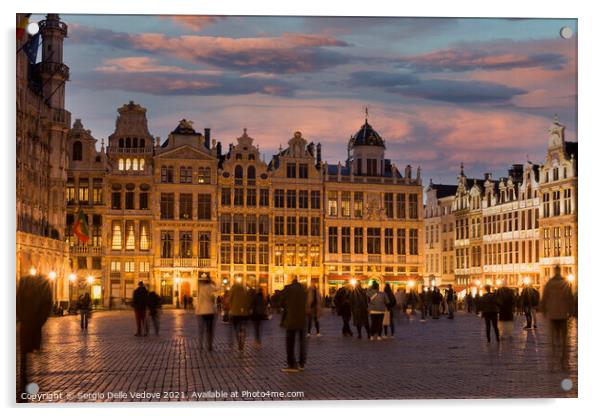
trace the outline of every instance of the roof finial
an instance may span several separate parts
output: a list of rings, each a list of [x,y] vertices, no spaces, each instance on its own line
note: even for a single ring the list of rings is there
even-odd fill
[[[365,113],[365,122],[368,123],[368,121],[369,111],[368,106],[366,106],[364,107]]]
[[[243,129],[243,136],[247,136],[247,129],[245,126]]]
[[[558,115],[556,112],[554,115],[554,122],[555,124],[559,124],[559,120]]]
[[[464,165],[462,161],[461,164],[461,176],[464,176]]]

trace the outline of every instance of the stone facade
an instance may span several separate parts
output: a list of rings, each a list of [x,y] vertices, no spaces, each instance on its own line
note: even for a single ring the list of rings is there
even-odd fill
[[[484,179],[470,179],[466,177],[462,166],[453,200],[452,211],[454,216],[455,282],[458,289],[481,286],[485,284],[498,285],[504,283],[511,287],[519,287],[527,281],[540,288],[553,273],[553,265],[560,265],[562,274],[576,283],[577,276],[577,143],[565,141],[563,127],[556,117],[550,129],[546,160],[541,166],[530,162],[512,165],[507,177],[493,180],[490,173],[485,174]],[[438,194],[443,190],[449,190],[450,185],[431,185],[427,190],[427,199],[425,223],[427,236],[441,224],[445,210],[437,209],[449,199]],[[432,274],[438,283],[439,276],[431,264],[432,258],[443,257],[443,245],[437,242],[437,232],[433,239],[428,239],[425,248],[427,276]]]
[[[66,299],[67,277],[69,273],[68,255],[64,241],[65,213],[64,198],[67,174],[66,138],[70,127],[70,113],[64,110],[65,83],[69,78],[69,69],[63,62],[63,41],[67,34],[67,25],[55,14],[48,14],[45,20],[39,22],[42,45],[41,62],[31,62],[23,46],[33,38],[29,34],[17,40],[16,97],[16,278],[36,272],[53,280],[54,300]],[[17,21],[23,18],[23,14],[17,14]]]
[[[370,134],[361,141],[350,144],[350,155],[344,166],[327,165],[321,161],[321,145],[307,142],[301,132],[295,132],[285,149],[281,149],[268,163],[262,160],[258,147],[246,131],[223,153],[221,143],[211,139],[209,128],[198,134],[189,120],[182,120],[164,143],[149,134],[145,109],[132,101],[119,109],[115,132],[109,138],[109,146],[96,151],[96,141],[77,119],[70,133],[68,143],[70,166],[67,187],[67,212],[66,236],[77,281],[73,283],[72,298],[84,290],[90,290],[97,301],[108,307],[124,306],[140,279],[162,295],[166,304],[179,304],[185,295],[195,297],[199,276],[209,276],[224,290],[236,280],[271,293],[282,288],[294,277],[305,283],[317,285],[323,293],[334,290],[347,279],[377,280],[403,286],[408,280],[422,279],[422,189],[420,175],[412,179],[409,165],[403,176],[384,156],[384,140],[373,141]],[[85,245],[80,244],[70,230],[80,207],[86,213],[90,227],[91,241]]]

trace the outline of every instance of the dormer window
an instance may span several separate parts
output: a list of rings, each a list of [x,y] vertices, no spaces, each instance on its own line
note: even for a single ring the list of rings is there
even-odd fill
[[[73,147],[72,158],[75,161],[81,161],[83,158],[83,147],[81,141],[77,141],[73,143]]]

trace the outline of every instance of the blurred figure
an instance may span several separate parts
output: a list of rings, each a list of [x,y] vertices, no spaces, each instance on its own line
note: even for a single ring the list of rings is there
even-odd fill
[[[385,313],[387,310],[386,304],[387,302],[387,298],[384,292],[380,291],[378,282],[374,281],[367,293],[369,303],[368,304],[368,309],[370,317],[370,340],[381,340],[382,328]]]
[[[205,276],[199,280],[198,291],[198,295],[195,307],[195,314],[197,319],[197,323],[199,339],[199,347],[202,351],[203,345],[203,337],[205,336],[208,351],[213,351],[214,327],[216,308],[216,301],[215,296],[217,289],[209,277]]]
[[[312,321],[315,325],[316,331],[318,337],[321,337],[319,319],[321,312],[322,299],[316,284],[314,284],[308,289],[307,303],[307,336],[311,336]]]
[[[304,335],[306,320],[307,293],[305,288],[299,283],[295,277],[291,284],[287,285],[282,292],[281,299],[281,304],[283,311],[281,325],[286,331],[286,343],[287,365],[282,371],[287,372],[296,372],[304,370],[307,358],[306,339]],[[295,349],[296,339],[298,339],[299,345],[299,358],[297,362],[295,355]]]
[[[20,388],[17,395],[17,402],[27,402],[20,393],[25,392],[25,388],[28,384],[28,365],[27,354],[31,353],[41,348],[42,340],[42,328],[51,313],[52,307],[52,290],[48,281],[45,277],[37,275],[35,276],[24,276],[19,279],[17,292],[16,307],[16,317],[19,325],[18,332],[19,358],[20,362],[19,374]]]
[[[232,324],[238,347],[238,349],[243,351],[246,339],[246,324],[251,312],[251,299],[248,290],[243,286],[241,282],[237,281],[230,290],[229,304],[229,319]]]
[[[443,296],[440,292],[439,288],[435,287],[432,292],[431,299],[432,311],[432,315],[431,315],[433,319],[439,319],[441,311],[441,304],[443,301]]]
[[[449,284],[448,287],[445,292],[445,300],[447,305],[448,315],[448,319],[454,319],[454,313],[456,308],[455,305],[455,299],[456,299],[452,284]]]
[[[416,290],[415,289],[411,289],[408,295],[407,305],[410,307],[412,316],[413,315],[415,315],[416,307],[417,304],[419,300],[419,296]]]
[[[560,365],[563,370],[568,370],[568,345],[567,341],[568,331],[568,319],[574,312],[574,298],[570,283],[561,276],[560,272],[560,268],[558,265],[554,267],[554,275],[545,285],[541,302],[541,309],[549,324],[551,340],[551,346],[550,369],[554,370],[554,363],[557,362],[557,354],[559,348],[560,350]]]
[[[476,314],[478,315],[481,311],[480,307],[481,303],[480,294],[481,293],[477,292],[474,298],[474,303],[473,303],[475,315]]]
[[[351,307],[350,303],[351,285],[347,284],[337,290],[334,299],[334,303],[337,312],[339,316],[341,316],[343,323],[342,332],[343,336],[351,336],[353,335],[350,328],[349,323],[351,316]]]
[[[185,293],[183,296],[183,302],[184,310],[187,310],[188,308],[188,297]]]
[[[151,291],[148,295],[148,305],[149,315],[153,325],[155,335],[159,335],[160,320],[159,322],[160,314],[161,298],[155,291]],[[145,331],[148,332],[148,329]]]
[[[472,312],[474,300],[473,299],[472,293],[469,292],[466,296],[466,309],[468,313],[470,313]]]
[[[395,311],[397,303],[395,296],[389,284],[387,282],[385,285],[384,292],[386,296],[386,307],[387,309],[383,321],[384,335],[385,339],[388,335],[389,328],[391,333],[391,338],[394,338],[395,326]]]
[[[228,323],[229,321],[230,300],[230,290],[226,289],[223,296],[222,301],[222,309],[223,307],[222,314],[222,318],[223,322]]]
[[[396,292],[395,293],[396,304],[397,309],[400,313],[399,312],[400,320],[402,319],[400,318],[407,318],[406,311],[407,306],[406,301],[406,295],[405,290],[399,287],[398,287]]]
[[[84,294],[80,296],[77,305],[80,315],[80,326],[82,331],[87,331],[88,325],[92,307],[92,303],[89,292]]]
[[[505,283],[496,293],[496,299],[498,306],[499,316],[499,320],[501,324],[501,330],[500,334],[502,339],[513,339],[513,326],[514,314],[515,298],[513,290],[507,287]]]
[[[262,321],[267,319],[267,313],[268,309],[267,304],[267,300],[262,287],[260,287],[256,290],[249,291],[251,292],[252,303],[251,308],[252,309],[251,318],[253,322],[255,339],[255,344],[260,347],[261,343],[261,325]]]
[[[424,322],[428,313],[427,292],[427,288],[423,287],[421,292],[419,296],[420,305],[421,313],[421,321]]]
[[[521,307],[526,319],[526,325],[523,329],[528,330],[526,329],[537,328],[536,315],[536,309],[539,304],[540,296],[539,292],[533,287],[529,284],[526,284],[521,294],[520,299],[520,303]]]
[[[368,299],[365,290],[361,287],[361,283],[358,282],[351,293],[350,302],[353,320],[353,324],[356,328],[358,333],[358,339],[362,339],[362,328],[365,328],[366,336],[370,339],[370,333],[368,315]]]
[[[132,301],[132,305],[134,309],[137,329],[135,336],[148,336],[148,327],[146,324],[146,313],[148,297],[148,291],[141,280],[138,284],[138,288],[133,291]],[[142,332],[144,329],[144,335]]]
[[[485,320],[487,341],[489,344],[491,341],[490,330],[492,326],[493,328],[496,339],[499,343],[500,337],[499,338],[498,319],[498,306],[495,295],[491,291],[491,286],[486,284],[485,289],[485,293],[480,299],[479,307],[478,308],[481,312],[482,316]]]

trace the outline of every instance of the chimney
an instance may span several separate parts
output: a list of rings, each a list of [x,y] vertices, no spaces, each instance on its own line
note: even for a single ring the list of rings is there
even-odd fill
[[[204,131],[205,143],[205,147],[208,149],[210,149],[210,142],[211,144],[210,137],[210,128],[205,128]]]
[[[219,159],[222,155],[222,147],[221,142],[217,142],[216,149],[217,156]]]

